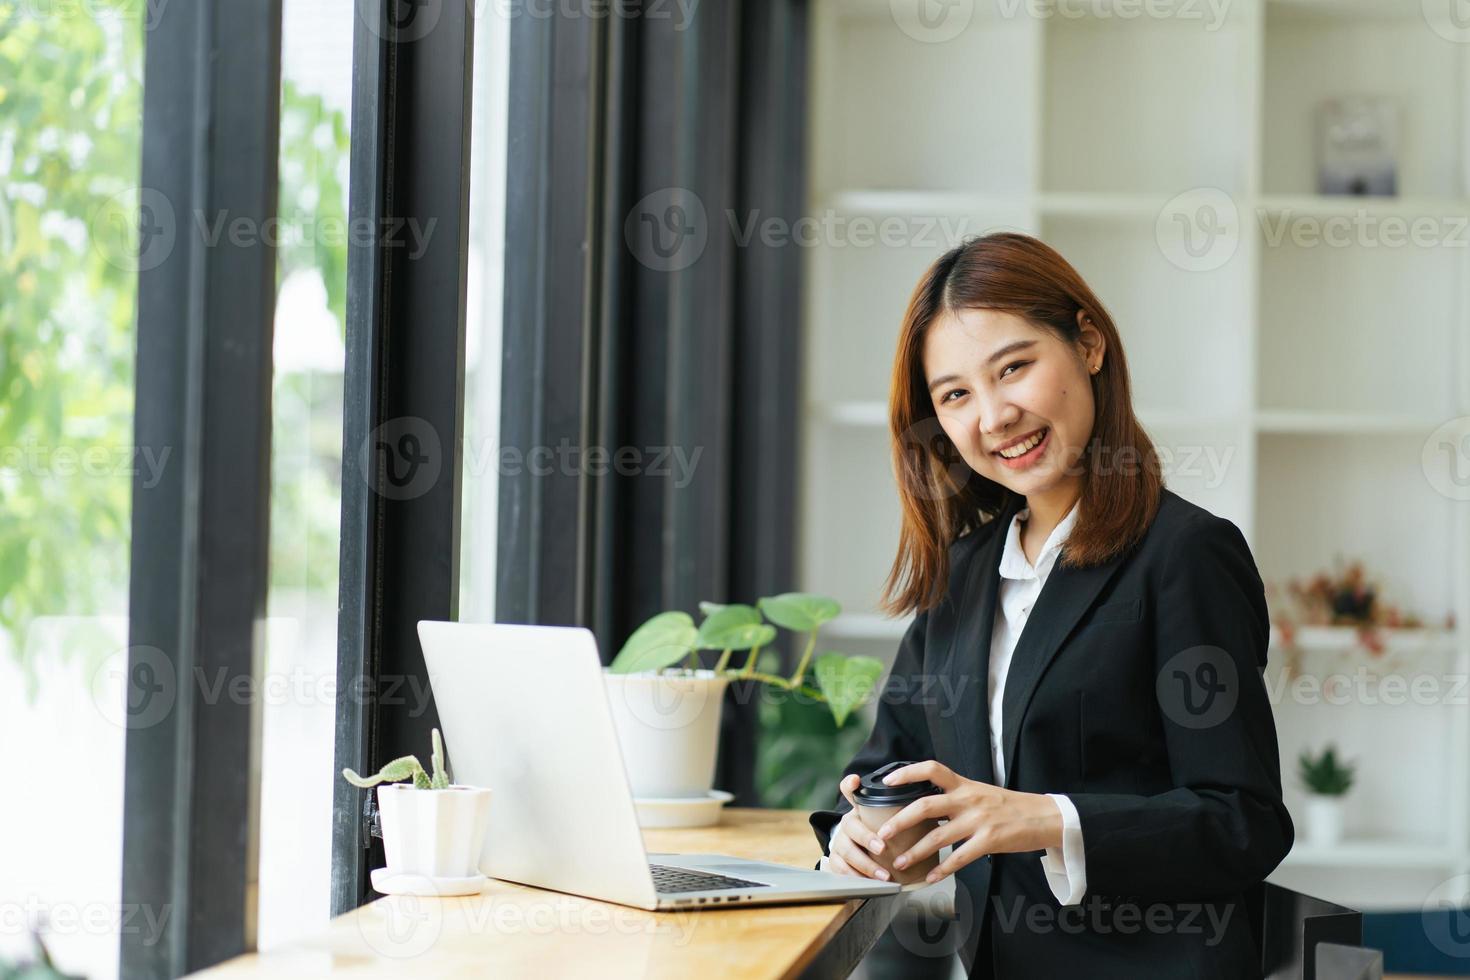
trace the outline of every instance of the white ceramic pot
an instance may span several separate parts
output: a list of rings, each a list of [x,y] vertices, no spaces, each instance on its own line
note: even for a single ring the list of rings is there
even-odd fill
[[[604,674],[617,733],[633,795],[639,799],[705,797],[711,790],[714,778],[723,695],[729,680],[710,670],[683,670],[662,673]]]
[[[1333,847],[1342,840],[1344,816],[1343,801],[1341,796],[1314,795],[1307,798],[1307,842],[1314,847]]]
[[[409,874],[445,878],[461,878],[476,875],[488,825],[491,790],[483,788],[453,785],[445,789],[418,789],[406,784],[383,784],[376,787],[387,869],[393,874]]]

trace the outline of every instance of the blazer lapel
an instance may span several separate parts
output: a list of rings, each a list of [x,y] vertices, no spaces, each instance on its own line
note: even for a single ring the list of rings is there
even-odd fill
[[[1081,569],[1062,567],[1060,553],[1035,603],[1013,653],[1002,698],[1002,743],[1006,787],[1013,787],[1015,779],[1015,759],[1020,728],[1038,683],[1074,626],[1121,565],[1121,555],[1099,565]]]
[[[1001,512],[994,520],[997,524],[988,540],[974,557],[960,598],[963,605],[958,611],[950,657],[951,696],[956,699],[952,729],[958,735],[960,756],[965,762],[967,778],[992,784],[996,782],[989,747],[988,677],[990,644],[998,600],[999,564],[1009,523],[1024,504],[1024,498],[1011,494]]]

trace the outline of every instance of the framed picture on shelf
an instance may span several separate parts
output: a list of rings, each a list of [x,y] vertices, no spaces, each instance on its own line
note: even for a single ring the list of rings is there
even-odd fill
[[[1317,175],[1318,193],[1325,195],[1392,196],[1397,195],[1400,141],[1400,108],[1395,99],[1379,96],[1353,96],[1326,100],[1318,106],[1318,160]]]

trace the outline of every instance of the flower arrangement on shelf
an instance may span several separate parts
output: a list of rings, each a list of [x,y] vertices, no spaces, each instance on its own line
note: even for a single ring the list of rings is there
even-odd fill
[[[1302,651],[1298,641],[1298,630],[1303,627],[1347,627],[1355,630],[1357,645],[1375,658],[1382,657],[1387,647],[1385,630],[1425,629],[1426,625],[1420,616],[1381,600],[1382,590],[1378,581],[1367,573],[1361,560],[1345,561],[1338,555],[1332,570],[1319,572],[1304,579],[1290,578],[1285,585],[1283,602],[1280,588],[1267,586],[1268,603],[1272,610],[1272,625],[1278,630],[1280,646],[1285,654],[1288,677],[1299,675]],[[1454,630],[1454,615],[1449,612],[1444,621],[1444,630]]]

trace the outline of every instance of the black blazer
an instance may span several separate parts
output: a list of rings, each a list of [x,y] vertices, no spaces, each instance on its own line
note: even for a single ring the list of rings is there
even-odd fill
[[[992,855],[971,863],[956,875],[956,905],[971,977],[1259,977],[1260,963],[1244,894],[1277,866],[1293,844],[1293,825],[1282,801],[1277,736],[1261,673],[1266,663],[1269,624],[1263,585],[1243,536],[1235,525],[1165,489],[1155,519],[1137,547],[1101,566],[1078,570],[1054,565],[1013,654],[1003,698],[1003,745],[1007,789],[1068,794],[1079,813],[1088,886],[1081,904],[1062,909],[1046,883],[1037,852]],[[953,544],[946,598],[909,626],[879,700],[874,731],[844,773],[866,773],[891,760],[937,760],[969,779],[995,783],[989,748],[987,689],[989,650],[1005,532],[1025,498],[1010,493],[1001,515]],[[812,813],[811,822],[826,854],[832,828],[849,806],[839,793],[837,809]]]

